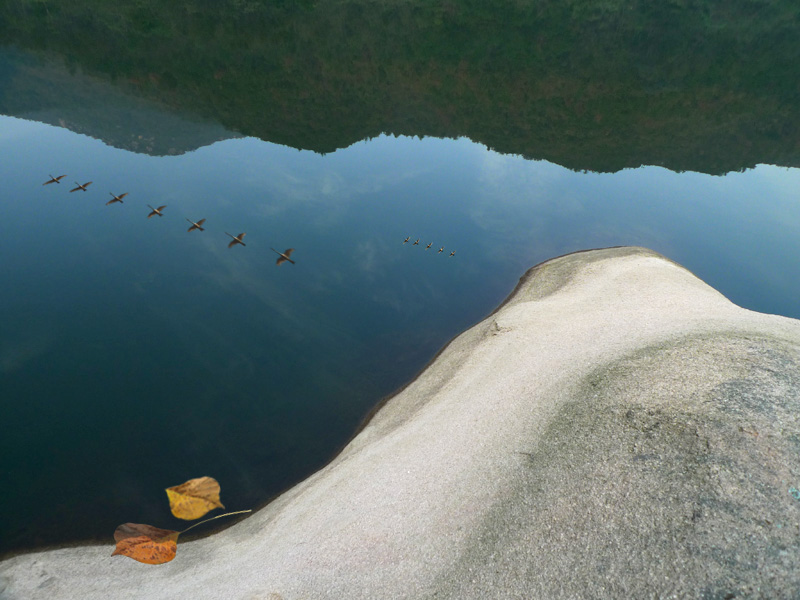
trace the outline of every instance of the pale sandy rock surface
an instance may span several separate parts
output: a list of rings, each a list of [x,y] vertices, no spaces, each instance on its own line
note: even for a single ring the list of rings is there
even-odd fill
[[[533,598],[800,598],[800,502],[790,490],[800,487],[800,321],[741,310],[683,268],[642,248],[619,248],[567,255],[533,268],[501,309],[451,342],[415,382],[389,401],[334,462],[245,521],[206,539],[180,544],[177,559],[159,567],[110,556],[112,544],[22,555],[0,563],[0,598],[14,600],[149,598],[236,599]]]

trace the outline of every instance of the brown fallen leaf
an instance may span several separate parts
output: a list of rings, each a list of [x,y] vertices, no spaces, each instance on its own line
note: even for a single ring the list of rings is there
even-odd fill
[[[192,520],[200,518],[210,511],[216,508],[225,508],[219,499],[220,487],[217,481],[210,477],[200,477],[188,481],[180,485],[171,487],[166,489],[172,513],[175,517],[186,520]]]
[[[195,524],[180,532],[162,529],[144,524],[128,523],[118,526],[114,534],[116,547],[111,556],[120,555],[127,556],[142,563],[151,564],[163,564],[174,559],[177,552],[177,542],[178,536],[197,526],[218,518],[252,512],[248,509],[215,516]]]
[[[116,542],[116,548],[111,556],[124,555],[146,564],[161,564],[171,561],[176,555],[179,532],[157,528],[146,524],[126,523],[117,527],[114,534],[114,538]]]

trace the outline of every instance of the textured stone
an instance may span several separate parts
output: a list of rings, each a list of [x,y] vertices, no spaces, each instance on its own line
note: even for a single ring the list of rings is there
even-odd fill
[[[63,549],[14,557],[0,564],[0,596],[4,599],[188,597],[217,599],[376,598],[800,598],[800,337],[800,321],[740,309],[677,264],[643,248],[618,248],[567,255],[534,267],[498,311],[451,342],[419,377],[385,405],[332,463],[248,519],[216,535],[180,545],[175,561],[155,568],[110,556],[112,546]]]

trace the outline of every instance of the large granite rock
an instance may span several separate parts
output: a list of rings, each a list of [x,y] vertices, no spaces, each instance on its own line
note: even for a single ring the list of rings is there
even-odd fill
[[[506,303],[488,318],[452,341],[413,384],[388,401],[338,458],[325,468],[240,524],[208,538],[181,544],[175,561],[155,568],[111,555],[112,545],[51,551],[15,557],[0,564],[0,595],[4,599],[207,598],[211,599],[562,598],[800,598],[800,340],[800,321],[740,309],[677,264],[643,248],[619,248],[572,254],[543,263],[527,273]]]

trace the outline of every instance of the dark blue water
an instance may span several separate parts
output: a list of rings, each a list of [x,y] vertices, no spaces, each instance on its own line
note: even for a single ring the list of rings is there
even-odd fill
[[[448,339],[481,319],[504,299],[527,268],[550,257],[582,249],[620,245],[643,245],[678,261],[740,305],[759,311],[800,318],[800,170],[766,166],[718,177],[649,167],[609,174],[574,172],[550,163],[498,154],[468,140],[381,136],[323,156],[248,138],[226,140],[177,156],[154,157],[122,150],[61,128],[15,118],[0,117],[0,401],[2,405],[0,528],[2,551],[89,539],[109,539],[117,524],[130,521],[179,528],[168,512],[164,488],[204,474],[220,480],[225,507],[235,510],[257,506],[329,461],[379,399],[409,380]],[[271,249],[295,248],[296,265],[277,266]],[[227,248],[226,232],[246,232],[245,247]],[[204,232],[187,232],[187,219],[207,219]],[[167,205],[163,218],[147,218],[148,205]],[[105,205],[110,193],[128,192],[124,204]],[[68,193],[74,183],[92,180],[88,192]],[[50,175],[68,174],[60,185],[41,185]]]

